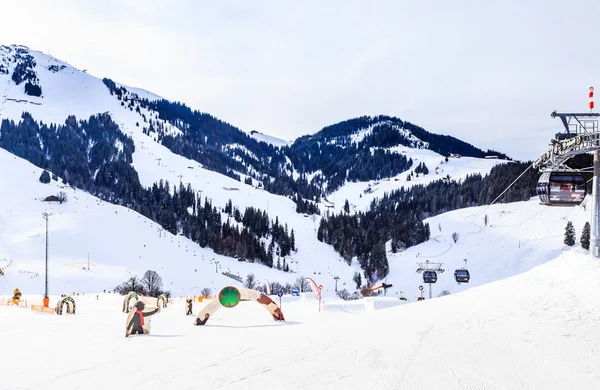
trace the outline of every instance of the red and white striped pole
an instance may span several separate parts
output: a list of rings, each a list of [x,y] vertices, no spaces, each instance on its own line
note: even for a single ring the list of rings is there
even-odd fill
[[[594,107],[594,103],[593,99],[594,93],[594,88],[592,85],[589,89],[589,105],[590,111],[593,111]]]

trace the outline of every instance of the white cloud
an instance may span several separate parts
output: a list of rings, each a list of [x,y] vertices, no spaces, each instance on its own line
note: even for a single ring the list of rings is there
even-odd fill
[[[248,131],[254,129],[289,140],[340,120],[365,114],[393,114],[433,131],[454,135],[480,147],[498,149],[519,158],[534,158],[543,151],[550,136],[560,129],[558,121],[550,119],[551,110],[586,110],[587,88],[598,80],[596,69],[600,53],[595,49],[600,31],[594,21],[584,16],[597,14],[600,8],[596,1],[547,2],[542,0],[493,2],[471,1],[341,1],[267,2],[133,1],[7,1],[3,6],[0,40],[5,44],[19,43],[51,54],[93,74],[143,88],[213,114]]]

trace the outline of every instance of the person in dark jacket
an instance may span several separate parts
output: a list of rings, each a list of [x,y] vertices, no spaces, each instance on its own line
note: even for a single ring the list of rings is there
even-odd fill
[[[193,299],[186,299],[187,306],[187,310],[186,315],[193,315],[192,310],[193,305],[192,300]]]
[[[160,306],[155,309],[146,310],[144,302],[138,301],[135,305],[136,310],[131,312],[131,313],[128,317],[128,321],[126,329],[126,337],[132,334],[147,334],[149,333],[148,329],[144,328],[144,317],[148,317],[160,312]]]

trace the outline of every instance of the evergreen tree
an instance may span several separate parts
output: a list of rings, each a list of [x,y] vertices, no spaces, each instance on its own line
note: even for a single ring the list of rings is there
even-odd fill
[[[321,242],[325,241],[324,240],[324,232],[326,227],[325,220],[326,219],[321,219],[320,222],[317,234],[317,239]]]
[[[575,243],[575,231],[573,225],[571,221],[568,221],[565,229],[565,233],[564,244],[568,246],[573,246]]]
[[[368,270],[370,271],[370,276],[369,278],[371,282],[383,279],[389,272],[389,266],[386,255],[385,244],[382,242],[378,242],[371,251],[370,262]]]
[[[358,291],[361,287],[362,283],[362,279],[361,274],[357,272],[358,273],[355,273],[353,280],[354,280],[356,284],[356,288]]]
[[[591,229],[589,221],[584,224],[580,241],[582,248],[589,250],[590,242],[590,233]]]
[[[344,212],[349,213],[350,211],[349,203],[347,199],[346,198],[344,205]]]
[[[51,179],[50,175],[48,171],[44,170],[39,178],[39,181],[42,183],[46,184],[50,183]]]

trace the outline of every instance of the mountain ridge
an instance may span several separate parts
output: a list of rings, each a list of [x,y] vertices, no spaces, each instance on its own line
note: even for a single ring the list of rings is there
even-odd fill
[[[167,100],[148,91],[125,86],[106,78],[102,80],[113,97],[120,101],[121,106],[133,110],[140,116],[138,123],[149,133],[156,133],[155,141],[162,143],[175,153],[196,160],[208,168],[241,180],[251,181],[276,194],[290,196],[299,195],[303,198],[318,201],[323,196],[336,190],[348,182],[365,181],[392,177],[411,168],[410,156],[406,157],[390,148],[401,145],[417,148],[427,148],[443,156],[458,154],[481,158],[491,154],[506,159],[504,154],[491,151],[485,152],[452,136],[433,134],[407,121],[384,115],[371,117],[365,116],[350,119],[327,126],[313,134],[300,137],[292,143],[275,145],[249,134],[225,121],[181,103]],[[4,73],[11,73],[11,79],[29,78],[32,86],[26,91],[22,85],[7,86],[5,100],[18,97],[9,96],[17,93],[32,100],[29,104],[42,104],[57,97],[46,94],[49,78],[61,77],[74,72],[87,76],[86,81],[71,88],[88,88],[92,76],[76,69],[64,62],[21,46],[2,46],[0,57]],[[359,154],[341,147],[359,141],[355,134],[370,127],[370,134],[358,143]],[[80,119],[85,119],[101,110],[81,115],[71,112],[59,119],[54,116],[51,121],[61,123],[72,113]],[[40,88],[39,96],[31,95],[29,89]],[[147,109],[147,113],[140,112],[141,104]],[[231,143],[242,147],[230,148]],[[311,174],[311,181],[303,179]],[[35,119],[46,120],[34,114]]]
[[[151,219],[173,234],[181,234],[203,247],[208,246],[217,253],[273,267],[281,261],[306,261],[314,247],[329,257],[327,261],[345,262],[353,269],[371,269],[376,258],[375,271],[369,271],[368,279],[385,277],[387,260],[381,248],[389,238],[402,237],[406,231],[382,231],[372,235],[370,230],[337,232],[337,221],[329,221],[325,239],[318,239],[317,230],[329,208],[326,196],[337,194],[351,183],[374,184],[386,180],[386,192],[443,179],[451,180],[450,172],[462,179],[474,174],[485,175],[495,166],[507,161],[467,157],[451,160],[439,153],[463,151],[441,148],[446,136],[436,136],[399,119],[386,116],[356,118],[331,126],[282,148],[260,141],[231,124],[178,102],[169,101],[147,91],[126,87],[107,78],[99,79],[38,52],[2,46],[4,71],[0,76],[0,86],[6,85],[0,107],[0,146],[40,167],[51,170],[70,186],[83,189],[105,200],[130,208]],[[32,96],[11,78],[22,58],[26,58],[41,90],[40,96]],[[423,211],[418,209],[401,229],[427,229],[421,221]],[[469,153],[481,156],[486,153],[462,141],[452,138]],[[428,234],[419,234],[406,245],[413,245],[428,239]],[[374,191],[364,191],[365,197],[373,200]],[[6,53],[20,53],[11,59]]]

